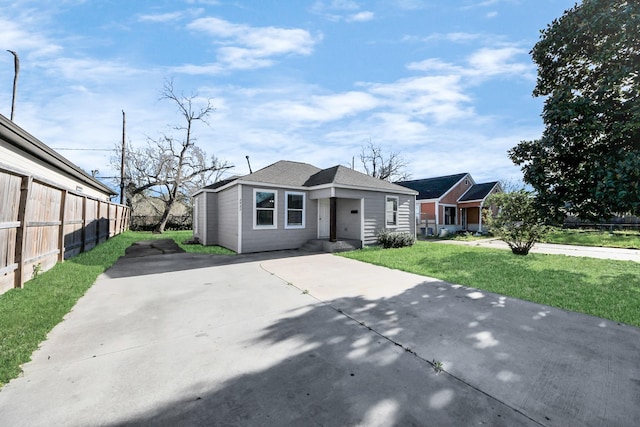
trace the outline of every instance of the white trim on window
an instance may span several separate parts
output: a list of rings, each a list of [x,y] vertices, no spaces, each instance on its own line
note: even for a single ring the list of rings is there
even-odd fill
[[[306,220],[306,194],[302,192],[285,191],[285,218],[284,216],[285,229],[298,229],[305,228]],[[289,207],[290,197],[289,196],[302,196],[302,207]],[[295,222],[290,222],[290,214],[295,214],[296,218]]]
[[[278,201],[277,199],[278,193],[277,189],[263,189],[253,188],[253,229],[277,229],[277,211]],[[257,203],[261,203],[262,204],[259,208]],[[262,224],[257,224],[259,220]]]
[[[391,196],[387,195],[385,198],[385,227],[392,228],[398,227],[398,220],[399,200],[399,196]]]
[[[444,221],[444,225],[457,225],[458,223],[457,205],[443,205]],[[449,215],[446,214],[449,209]],[[453,215],[450,215],[452,211]],[[446,222],[448,221],[453,221],[451,222]]]

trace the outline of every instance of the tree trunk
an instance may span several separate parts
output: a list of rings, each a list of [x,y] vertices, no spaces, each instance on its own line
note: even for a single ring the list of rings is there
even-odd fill
[[[160,221],[156,227],[153,232],[155,234],[162,234],[165,230],[166,224],[167,224],[171,209],[173,205],[174,199],[170,199],[165,205],[165,208]]]

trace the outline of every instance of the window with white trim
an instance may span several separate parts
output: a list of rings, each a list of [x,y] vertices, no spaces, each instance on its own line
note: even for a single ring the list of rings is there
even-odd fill
[[[387,227],[394,227],[398,225],[398,196],[386,196],[385,210],[386,224]]]
[[[445,222],[443,223],[446,225],[455,225],[456,223],[456,207],[449,206],[445,206],[444,209]]]
[[[285,192],[285,209],[286,213],[285,222],[285,228],[305,228],[305,194],[298,192]]]
[[[277,192],[272,190],[254,189],[254,229],[270,229],[277,228]]]

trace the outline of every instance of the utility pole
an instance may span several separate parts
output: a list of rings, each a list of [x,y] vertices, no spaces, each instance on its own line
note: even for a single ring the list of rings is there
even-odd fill
[[[122,139],[121,158],[121,162],[120,185],[120,204],[124,204],[124,193],[125,183],[124,185],[125,173],[125,131],[126,119],[124,110],[122,110],[123,121],[122,122]]]
[[[14,56],[14,76],[13,87],[12,104],[11,109],[10,120],[13,121],[14,119],[15,101],[16,99],[17,83],[19,71],[19,58],[16,52],[11,50],[6,50]]]

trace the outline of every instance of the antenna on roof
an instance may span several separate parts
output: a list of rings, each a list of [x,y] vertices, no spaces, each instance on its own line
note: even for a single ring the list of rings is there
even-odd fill
[[[247,155],[245,156],[247,161],[250,173],[252,173],[251,164],[250,166],[249,156]]]

